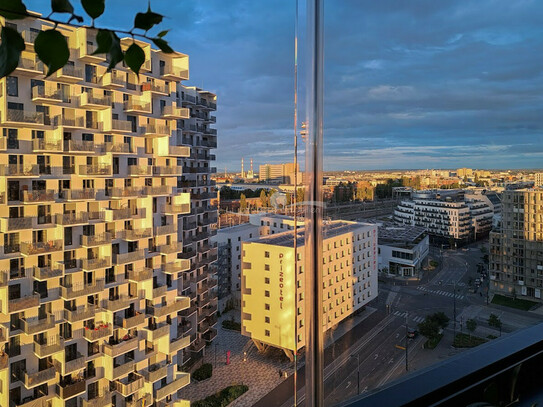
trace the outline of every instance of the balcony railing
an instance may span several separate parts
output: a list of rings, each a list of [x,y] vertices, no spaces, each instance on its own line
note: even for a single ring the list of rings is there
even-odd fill
[[[113,379],[123,376],[133,371],[135,366],[135,364],[134,360],[128,357],[125,357],[123,363],[113,368]]]
[[[82,175],[106,176],[112,174],[112,169],[111,165],[81,165],[79,168],[79,174]]]
[[[85,235],[81,235],[81,239],[80,244],[85,247],[89,247],[98,246],[106,244],[111,243],[112,238],[112,234],[107,232],[99,234],[89,236]]]
[[[150,365],[150,366],[142,371],[142,374],[146,381],[150,383],[153,383],[167,376],[169,364],[164,362],[160,363]]]
[[[162,111],[162,116],[166,118],[182,119],[186,119],[190,117],[190,112],[188,108],[181,108],[173,106],[165,106]]]
[[[42,267],[34,266],[33,269],[33,274],[34,278],[40,281],[41,281],[62,276],[64,272],[63,271],[61,267],[52,267],[50,266],[46,267]]]
[[[165,185],[162,185],[158,186],[151,186],[145,187],[146,196],[147,195],[170,195],[172,191],[172,187],[170,186]]]
[[[153,136],[169,136],[171,133],[171,129],[169,126],[163,125],[153,124],[149,124],[140,128],[140,133],[144,135]]]
[[[94,199],[96,195],[96,191],[93,189],[74,189],[70,190],[65,190],[60,194],[63,199],[70,200],[89,200]]]
[[[147,307],[147,313],[155,317],[160,317],[181,311],[184,309],[189,308],[190,304],[190,299],[187,297],[181,297],[174,302],[167,305],[160,306],[151,306]]]
[[[151,175],[152,171],[152,167],[148,166],[129,165],[127,168],[127,174],[133,176],[147,176]]]
[[[177,393],[177,391],[191,383],[190,382],[190,374],[177,372],[175,380],[159,389],[155,390],[155,400],[161,400],[171,394]]]
[[[149,103],[141,101],[135,100],[130,100],[125,102],[124,103],[124,111],[129,112],[151,113],[151,106]]]
[[[55,214],[55,223],[58,225],[73,225],[78,224],[87,223],[89,219],[88,213],[84,212],[77,213],[73,213],[61,214]]]
[[[115,187],[117,188],[111,188],[109,192],[109,194],[112,198],[133,197],[145,195],[146,195],[146,191],[144,187],[131,187],[119,188]]]
[[[131,329],[144,323],[146,318],[145,314],[137,312],[131,317],[126,317],[122,320],[122,324],[119,326],[121,326],[125,329]]]
[[[153,169],[153,175],[182,175],[182,167],[174,166],[154,166]]]
[[[27,389],[33,388],[37,386],[52,380],[55,379],[56,369],[52,366],[48,368],[34,373],[24,372],[24,384]]]
[[[105,148],[105,152],[114,153],[131,153],[132,151],[131,145],[128,143],[117,143],[105,142],[104,144]]]
[[[171,243],[166,245],[162,245],[158,247],[158,251],[162,254],[169,254],[181,252],[183,251],[183,243],[181,242],[173,242]]]
[[[22,177],[31,176],[39,176],[39,169],[38,165],[13,164],[10,164],[5,166],[0,167],[2,171],[1,175],[10,176],[18,176]]]
[[[57,394],[61,399],[66,400],[71,398],[76,395],[81,394],[86,392],[86,382],[83,378],[79,380],[67,383],[60,383],[56,385]]]
[[[145,238],[149,238],[152,237],[152,228],[141,228],[143,229],[138,229],[118,231],[115,232],[115,239],[121,239],[129,241],[133,241]]]
[[[121,394],[126,397],[134,393],[144,386],[144,380],[142,376],[136,373],[128,376],[127,378],[115,381],[115,386],[117,391]]]
[[[43,358],[62,351],[64,350],[64,340],[58,336],[46,339],[42,342],[38,342],[34,341],[33,343],[34,347],[34,352],[38,357]]]
[[[45,117],[44,113],[40,112],[34,112],[22,110],[12,109],[8,108],[6,116],[4,117],[4,121],[11,122],[33,124],[41,124],[41,125],[45,124]]]
[[[104,407],[108,406],[112,404],[112,394],[114,393],[108,390],[104,390],[100,395],[96,396],[92,399],[86,400],[82,400],[82,407]]]
[[[113,335],[112,334],[112,325],[107,323],[97,323],[94,328],[85,327],[84,332],[84,337],[90,341],[93,342],[99,339]]]
[[[83,296],[90,295],[103,291],[105,285],[104,280],[98,280],[91,284],[76,284],[61,286],[61,295],[63,298],[68,300]]]
[[[130,339],[121,341],[115,344],[104,343],[103,350],[104,354],[111,357],[115,357],[133,350],[137,348],[139,343],[139,339],[137,336]]]
[[[162,265],[162,271],[167,274],[168,274],[185,271],[190,269],[190,260],[184,259],[179,259],[174,262],[165,264]]]
[[[25,318],[21,319],[23,332],[24,332],[28,335],[33,335],[55,327],[55,319],[53,315],[49,314],[44,318]]]
[[[170,326],[167,322],[163,322],[151,328],[150,327],[146,327],[147,335],[147,340],[153,342],[165,336],[169,336],[170,332]]]
[[[90,271],[103,268],[111,267],[111,258],[109,257],[100,257],[102,258],[86,259],[82,259],[81,262],[81,266],[84,270],[89,271]]]
[[[164,206],[164,213],[169,214],[186,214],[190,212],[191,208],[190,209],[190,204],[168,204]]]
[[[22,201],[26,203],[45,202],[49,202],[54,201],[55,194],[55,190],[35,190],[31,191],[23,191],[22,197]]]
[[[132,270],[128,271],[128,279],[135,282],[140,282],[152,279],[153,275],[153,269],[149,268],[142,268],[144,269]]]
[[[116,298],[112,299],[108,299],[104,301],[103,309],[104,308],[112,312],[116,312],[123,309],[129,308],[131,303],[138,299],[140,297],[136,296],[121,295]]]
[[[22,242],[20,248],[22,255],[32,255],[48,253],[59,251],[63,250],[63,241],[59,239],[60,240],[53,240],[45,242]]]
[[[99,309],[98,307],[91,305],[87,305],[87,307],[80,307],[74,310],[64,310],[64,317],[68,322],[73,323],[84,320],[93,318]]]
[[[172,234],[177,232],[177,229],[175,225],[165,225],[163,226],[159,226],[154,228],[154,234],[158,236],[159,235],[165,235]]]

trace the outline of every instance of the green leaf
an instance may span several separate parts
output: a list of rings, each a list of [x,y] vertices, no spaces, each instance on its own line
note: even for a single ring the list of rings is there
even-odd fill
[[[51,0],[51,6],[52,12],[63,13],[68,13],[72,14],[74,13],[74,9],[69,0]]]
[[[105,0],[81,0],[81,3],[85,11],[92,19],[96,19],[97,18],[103,14],[105,9]]]
[[[15,70],[18,64],[21,52],[25,49],[24,41],[21,35],[16,30],[9,27],[2,27],[1,35],[0,54],[0,78],[6,77]]]
[[[92,55],[101,54],[105,54],[109,53],[112,45],[113,39],[113,31],[102,29],[98,31],[97,36],[96,34],[97,48]]]
[[[106,72],[109,72],[119,63],[124,60],[124,55],[120,44],[120,40],[118,36],[117,36],[115,32],[111,32],[111,37],[112,41],[110,49],[108,53],[108,57],[109,65]]]
[[[171,30],[163,30],[165,31],[161,31],[157,36],[157,37],[162,38]]]
[[[146,31],[150,29],[155,25],[162,23],[163,16],[159,14],[152,12],[149,4],[148,9],[146,13],[137,13],[134,23],[134,28],[142,29]]]
[[[138,75],[141,67],[145,61],[145,53],[142,48],[135,43],[134,43],[126,50],[124,59],[125,59],[126,64],[132,71]]]
[[[164,39],[160,38],[153,38],[152,40],[154,43],[159,49],[165,53],[173,53],[175,52],[168,44]]]
[[[70,54],[66,38],[58,31],[54,29],[45,31],[41,31],[36,38],[34,44],[35,51],[39,58],[48,68],[47,77],[61,68],[69,61]]]
[[[23,19],[28,15],[27,9],[21,0],[0,0],[0,15],[10,20]]]

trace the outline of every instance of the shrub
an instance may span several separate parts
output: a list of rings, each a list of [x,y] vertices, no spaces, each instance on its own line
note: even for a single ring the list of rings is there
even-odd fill
[[[222,322],[222,326],[223,328],[237,331],[241,332],[241,323],[230,320],[223,320]]]
[[[197,369],[196,369],[192,375],[192,379],[193,378],[198,381],[201,381],[209,378],[212,377],[212,372],[213,368],[211,363],[205,363]]]
[[[232,402],[243,394],[248,391],[248,386],[244,385],[235,385],[233,386],[229,386],[217,393],[207,397],[205,399],[201,400],[191,403],[192,407],[222,407],[226,406]]]

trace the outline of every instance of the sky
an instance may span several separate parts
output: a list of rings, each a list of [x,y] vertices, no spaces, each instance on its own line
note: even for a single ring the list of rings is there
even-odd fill
[[[475,168],[543,168],[543,2],[539,0],[382,0],[325,0],[325,73],[324,170],[363,170],[397,168],[409,169],[470,167]],[[152,9],[167,16],[159,29],[171,29],[166,38],[173,48],[190,56],[190,85],[199,86],[218,94],[217,124],[218,134],[217,171],[239,171],[241,158],[245,158],[246,170],[251,157],[256,165],[291,161],[293,156],[294,0],[151,0]],[[106,0],[106,13],[96,21],[97,26],[131,29],[135,12],[147,10],[147,0]],[[47,14],[50,9],[47,0],[24,0],[29,9]],[[303,83],[305,77],[302,63],[299,81]]]

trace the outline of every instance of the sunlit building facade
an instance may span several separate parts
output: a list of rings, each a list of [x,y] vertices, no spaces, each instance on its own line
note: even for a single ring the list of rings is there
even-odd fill
[[[297,242],[298,270],[294,271],[294,232],[290,231],[267,236],[242,244],[242,284],[241,288],[242,312],[242,334],[251,338],[259,349],[271,346],[283,349],[288,356],[305,345],[305,326],[304,301],[305,295],[304,248],[304,234],[303,229],[298,233]],[[323,330],[327,331],[377,297],[377,226],[353,222],[333,221],[326,224],[323,231],[323,281],[324,298],[323,302],[324,322]]]
[[[502,219],[500,228],[490,233],[490,247],[489,266],[490,288],[491,292],[530,300],[541,301],[543,286],[543,188],[508,191],[504,191],[502,195]]]
[[[33,42],[38,32],[51,26],[38,18],[6,23],[22,33],[26,43],[18,68],[7,78],[0,80],[0,228],[3,244],[0,254],[1,341],[4,352],[0,359],[0,406],[48,406],[87,407],[156,405],[182,407],[189,403],[177,398],[177,391],[190,383],[189,364],[201,356],[206,342],[213,339],[214,312],[213,253],[208,239],[217,215],[208,204],[210,163],[215,158],[208,151],[216,146],[216,131],[208,126],[216,121],[210,114],[216,107],[216,95],[180,84],[189,78],[189,56],[179,53],[165,54],[138,40],[147,57],[138,77],[122,65],[108,73],[105,55],[93,55],[96,48],[95,32],[82,28],[58,27],[67,38],[71,50],[68,64],[46,79],[43,66],[33,51]],[[132,38],[120,40],[124,50],[132,44]]]

